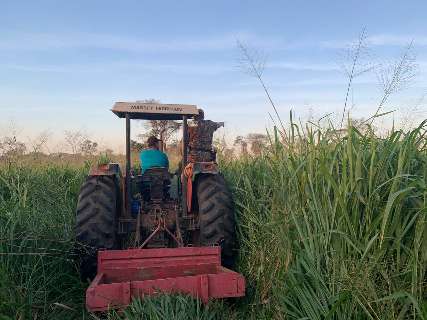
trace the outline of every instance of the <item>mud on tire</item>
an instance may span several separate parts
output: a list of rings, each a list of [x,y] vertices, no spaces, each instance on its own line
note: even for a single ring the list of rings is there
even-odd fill
[[[117,226],[117,217],[119,205],[119,192],[115,177],[111,176],[89,176],[81,187],[78,200],[76,216],[76,225],[75,229],[76,235],[76,252],[78,256],[78,261],[80,269],[80,274],[83,281],[94,278],[97,270],[97,251],[100,249],[118,249]]]
[[[222,264],[226,267],[231,267],[234,263],[234,249],[236,240],[235,223],[232,195],[226,184],[225,179],[220,175],[215,175],[207,174],[199,177],[197,181],[197,198],[199,210],[200,238],[200,245],[204,246],[221,245],[221,250]]]

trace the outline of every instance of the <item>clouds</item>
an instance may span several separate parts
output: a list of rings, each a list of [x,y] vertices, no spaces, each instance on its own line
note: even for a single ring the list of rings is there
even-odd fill
[[[401,35],[395,34],[374,34],[367,37],[366,40],[367,45],[372,47],[399,47],[406,46],[412,42],[414,46],[418,47],[422,47],[427,46],[427,35],[405,34]],[[333,40],[327,40],[319,42],[319,46],[326,49],[342,49],[347,48],[353,44],[357,43],[357,39],[347,40],[342,40],[337,39]]]
[[[284,36],[268,36],[241,31],[229,32],[231,33],[203,36],[191,36],[152,38],[142,35],[125,36],[114,34],[90,33],[4,33],[0,45],[0,50],[43,51],[77,49],[100,49],[117,51],[154,53],[159,52],[186,52],[219,51],[235,49],[237,39],[252,46],[266,50],[296,50],[314,48],[335,49],[348,47],[355,39],[321,39],[316,41],[298,40],[291,40]],[[416,46],[427,46],[427,35],[374,34],[368,37],[367,42],[373,46],[403,46],[413,41]]]
[[[35,64],[25,63],[17,64],[13,63],[9,64],[0,64],[0,69],[14,70],[19,72],[40,73],[73,73],[77,74],[86,73],[132,72],[144,71],[164,73],[200,75],[209,75],[213,76],[227,73],[240,72],[239,68],[235,66],[232,61],[228,63],[167,63],[133,61],[129,60],[125,61],[118,61],[99,63],[93,63],[89,64],[83,63],[78,64],[74,63],[60,64]],[[284,61],[274,60],[266,64],[266,69],[273,71],[297,71],[320,72],[341,72],[341,68],[337,64],[331,63],[315,63],[308,61]]]
[[[36,73],[63,73],[78,74],[121,73],[150,72],[195,75],[217,75],[223,73],[235,71],[233,67],[218,63],[212,63],[192,64],[184,63],[180,64],[168,63],[162,63],[149,61],[145,62],[128,60],[126,61],[109,61],[94,63],[87,63],[83,62],[77,63],[48,64],[28,63],[6,63],[0,64],[0,70],[9,70],[21,72]]]
[[[371,45],[378,46],[406,46],[412,42],[416,46],[427,46],[427,35],[402,35],[382,34],[378,34],[369,37],[368,40]]]
[[[347,81],[339,64],[334,62],[338,50],[348,45],[352,41],[330,40],[311,41],[303,37],[292,42],[279,35],[264,37],[257,33],[239,32],[219,33],[208,36],[176,37],[165,34],[154,39],[139,35],[126,35],[83,33],[51,33],[7,34],[0,43],[0,87],[6,94],[14,87],[17,95],[27,96],[28,101],[18,100],[30,104],[39,101],[39,105],[55,105],[62,96],[72,105],[88,106],[104,100],[119,97],[130,100],[144,96],[159,98],[165,101],[194,101],[213,106],[232,104],[246,109],[250,103],[262,105],[264,96],[255,83],[237,68],[239,52],[236,45],[236,39],[267,52],[268,56],[265,77],[274,95],[286,105],[301,105],[305,100],[330,105],[341,98],[340,91]],[[427,45],[427,36],[376,34],[368,38],[370,45],[380,47],[405,45],[413,38],[415,46]],[[358,78],[354,85],[364,86],[370,95],[378,87],[375,75],[370,78]],[[427,70],[427,62],[421,59],[417,62],[423,70]],[[218,109],[220,113],[232,112],[231,108]],[[262,114],[266,111],[251,109],[253,113]],[[37,98],[38,92],[44,92],[45,97]],[[70,98],[71,92],[81,100]],[[16,100],[9,92],[10,102]],[[388,50],[379,50],[383,54],[388,54]],[[242,82],[249,82],[249,86],[243,86]],[[426,85],[424,81],[416,85]]]
[[[301,61],[297,62],[287,61],[289,62],[283,61],[284,62],[278,61],[272,61],[271,63],[267,63],[266,66],[267,68],[299,71],[330,72],[341,71],[342,69],[337,64],[331,63],[313,63],[309,61]]]
[[[175,37],[159,39],[159,38],[154,39],[143,35],[137,36],[127,36],[111,34],[79,33],[37,33],[11,34],[5,35],[0,43],[0,49],[7,50],[29,50],[44,51],[75,48],[73,49],[103,49],[134,52],[160,52],[164,51],[173,52],[206,51],[212,51],[225,50],[235,48],[237,39],[244,41],[263,48],[270,48],[275,46],[280,43],[280,39],[262,37],[244,32],[233,32],[231,33],[202,37]]]

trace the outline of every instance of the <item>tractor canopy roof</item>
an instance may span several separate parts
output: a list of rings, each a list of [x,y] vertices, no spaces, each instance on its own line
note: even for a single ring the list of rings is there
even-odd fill
[[[198,115],[199,111],[196,105],[172,104],[167,104],[151,103],[141,102],[135,101],[137,102],[116,102],[111,110],[120,118],[125,118],[128,113],[131,119],[160,120],[179,120],[183,119],[183,116],[187,116],[188,118],[192,118]]]

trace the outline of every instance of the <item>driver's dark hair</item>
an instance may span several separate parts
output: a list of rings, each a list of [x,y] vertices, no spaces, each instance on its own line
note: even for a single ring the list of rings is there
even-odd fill
[[[153,147],[158,148],[158,145],[159,139],[158,139],[154,136],[150,136],[147,140],[147,146],[149,147]]]

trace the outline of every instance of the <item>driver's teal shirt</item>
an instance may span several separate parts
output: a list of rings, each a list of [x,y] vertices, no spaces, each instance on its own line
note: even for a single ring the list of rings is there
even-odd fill
[[[166,154],[158,150],[154,149],[146,149],[148,150],[144,150],[140,153],[140,157],[142,172],[143,173],[148,169],[155,167],[163,167],[167,168],[169,167],[169,163],[168,158]]]

